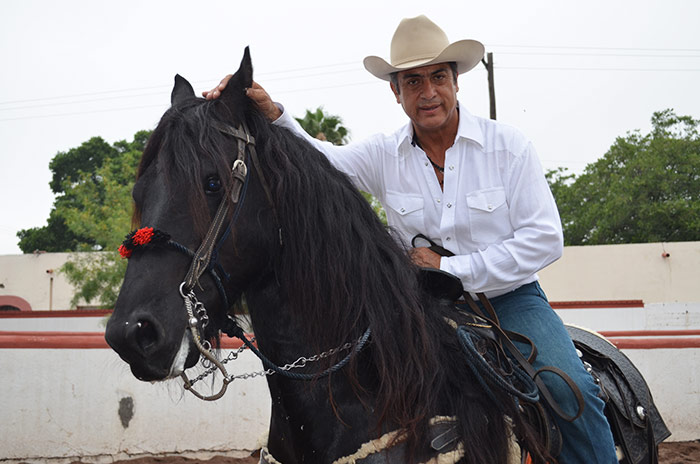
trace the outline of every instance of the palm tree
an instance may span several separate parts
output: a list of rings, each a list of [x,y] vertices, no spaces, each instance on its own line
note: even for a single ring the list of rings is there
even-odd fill
[[[315,111],[306,110],[306,115],[302,118],[296,118],[304,130],[310,135],[320,140],[325,140],[337,145],[345,145],[348,141],[348,130],[342,124],[342,120],[339,116],[327,114],[324,112],[322,107],[318,107]]]

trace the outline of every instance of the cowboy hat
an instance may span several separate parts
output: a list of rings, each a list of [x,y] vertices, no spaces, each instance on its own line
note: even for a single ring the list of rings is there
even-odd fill
[[[370,73],[379,78],[388,81],[392,73],[408,69],[440,63],[451,62],[456,62],[458,73],[462,74],[472,69],[484,56],[484,45],[474,40],[461,40],[450,44],[444,31],[424,15],[413,18],[406,18],[401,21],[392,38],[390,52],[391,64],[377,56],[367,56],[363,62],[365,67]]]

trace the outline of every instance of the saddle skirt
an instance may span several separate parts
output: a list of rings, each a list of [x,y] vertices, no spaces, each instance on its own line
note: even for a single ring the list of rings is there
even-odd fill
[[[580,351],[582,360],[601,388],[603,398],[606,403],[605,412],[613,432],[614,437],[624,456],[623,462],[631,464],[653,464],[658,462],[658,444],[671,435],[655,405],[649,388],[643,377],[627,356],[599,334],[582,328],[566,325],[567,330],[573,341],[576,348]]]

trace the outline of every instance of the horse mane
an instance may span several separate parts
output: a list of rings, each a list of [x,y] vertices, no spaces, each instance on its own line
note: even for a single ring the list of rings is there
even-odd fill
[[[445,320],[455,316],[454,307],[429,296],[418,282],[418,268],[411,260],[405,246],[392,236],[348,177],[333,167],[325,156],[302,139],[286,130],[270,124],[260,114],[252,113],[246,117],[258,142],[258,152],[272,190],[284,238],[283,256],[278,259],[275,272],[289,308],[303,324],[307,339],[317,341],[319,349],[327,349],[358,338],[368,327],[372,329],[371,360],[377,376],[374,407],[379,419],[378,427],[386,423],[404,430],[409,450],[413,451],[426,435],[429,419],[439,413],[457,415],[465,438],[479,430],[484,440],[478,448],[465,450],[465,462],[507,462],[509,432],[504,420],[504,409],[508,415],[517,416],[515,409],[493,403],[469,371],[454,330]],[[368,367],[352,364],[346,369],[350,382],[358,383],[358,370]],[[502,404],[513,400],[502,395]],[[523,431],[529,445],[531,438]]]
[[[378,430],[385,425],[405,430],[403,437],[412,451],[425,436],[430,418],[439,413],[458,416],[463,438],[475,434],[484,440],[472,449],[465,449],[465,462],[506,462],[509,432],[503,415],[518,416],[513,407],[504,406],[509,400],[504,395],[502,404],[497,404],[485,394],[467,368],[453,329],[443,319],[451,314],[449,307],[428,296],[418,283],[418,269],[411,261],[405,249],[387,231],[367,202],[345,175],[334,168],[323,154],[289,131],[271,124],[251,104],[240,111],[256,141],[256,151],[271,190],[285,244],[273,265],[287,309],[303,324],[307,339],[315,341],[321,349],[328,349],[358,338],[369,327],[372,332],[369,351],[376,378],[374,411],[379,416]],[[199,165],[203,159],[215,166],[223,182],[229,177],[231,155],[224,150],[226,136],[212,128],[212,120],[223,122],[231,117],[217,102],[193,98],[170,109],[164,115],[146,147],[139,169],[139,178],[160,154],[167,151],[169,158],[163,162],[176,182],[199,184],[201,177]],[[203,235],[210,221],[201,189],[192,189],[200,194],[191,196],[189,206],[197,229]],[[352,362],[344,371],[354,385],[359,386],[359,371],[368,367]],[[133,218],[139,220],[138,204]]]

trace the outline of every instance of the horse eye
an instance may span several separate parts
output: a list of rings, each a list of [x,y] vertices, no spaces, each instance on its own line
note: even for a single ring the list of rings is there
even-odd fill
[[[220,179],[216,176],[210,176],[206,179],[205,186],[205,192],[208,194],[213,194],[218,193],[222,186]]]

